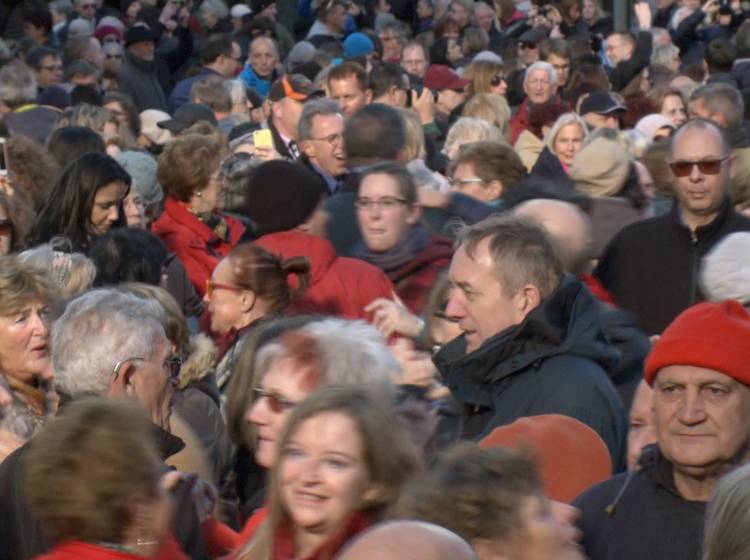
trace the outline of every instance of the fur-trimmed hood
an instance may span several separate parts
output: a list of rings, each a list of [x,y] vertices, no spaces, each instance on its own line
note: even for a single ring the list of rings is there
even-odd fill
[[[192,336],[190,340],[191,351],[190,355],[181,368],[178,389],[182,390],[186,388],[190,385],[200,381],[210,374],[214,372],[218,361],[218,350],[208,336],[201,334]]]

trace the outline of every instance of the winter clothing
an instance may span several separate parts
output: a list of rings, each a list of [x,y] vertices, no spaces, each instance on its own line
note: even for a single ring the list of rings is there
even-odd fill
[[[738,300],[744,305],[750,304],[750,263],[747,259],[750,249],[750,234],[742,232],[730,234],[715,247],[705,258],[703,262],[700,281],[708,299],[714,301],[720,301],[728,299]]]
[[[190,102],[190,93],[194,84],[207,78],[213,76],[217,76],[222,77],[219,73],[205,66],[198,74],[184,79],[178,82],[173,89],[169,97],[169,112],[174,113],[180,107],[186,103]]]
[[[524,98],[519,106],[517,111],[510,120],[510,144],[513,145],[517,142],[520,136],[521,132],[528,129],[530,125],[530,102],[528,98]],[[567,108],[567,104],[562,101],[559,95],[555,95],[548,101],[561,106],[563,108]]]
[[[613,68],[607,67],[607,72],[613,91],[617,92],[625,88],[642,70],[648,66],[652,52],[652,37],[650,32],[646,31],[640,31],[637,36],[636,41],[636,45],[632,55],[629,59],[621,61]]]
[[[152,231],[162,240],[169,251],[175,253],[182,262],[197,293],[201,295],[205,292],[205,285],[216,265],[237,243],[244,232],[244,227],[236,220],[228,216],[224,217],[228,228],[227,239],[222,239],[210,227],[189,211],[184,204],[168,196],[165,202],[164,212],[152,226]]]
[[[589,211],[592,227],[592,242],[590,248],[589,259],[599,259],[607,246],[617,233],[627,226],[651,216],[646,215],[646,211],[637,209],[629,199],[619,196],[593,196],[590,200],[591,207]]]
[[[148,62],[137,58],[129,51],[125,50],[119,78],[119,89],[131,97],[139,111],[150,109],[155,109],[167,112],[168,106],[166,96],[158,77],[155,62]]]
[[[42,428],[48,417],[53,416],[57,408],[57,396],[51,383],[40,382],[37,387],[6,375],[0,372],[0,389],[4,389],[12,398],[11,404],[5,408],[0,419],[0,429],[4,429],[9,431],[22,439],[27,440],[34,436]]]
[[[50,107],[33,104],[29,104],[18,108],[14,111],[5,115],[2,120],[13,135],[26,136],[44,145],[52,132],[60,116],[60,111]]]
[[[484,437],[498,426],[508,424],[521,417],[555,413],[578,419],[595,430],[607,445],[616,471],[624,466],[626,425],[624,408],[606,372],[615,369],[618,354],[605,337],[600,322],[600,305],[579,280],[566,275],[559,287],[530,312],[521,324],[510,327],[488,339],[476,350],[467,355],[465,336],[461,336],[446,345],[433,359],[454,397],[468,406],[463,436],[475,439]]]
[[[672,365],[689,365],[715,370],[735,379],[745,385],[750,385],[750,373],[747,369],[747,364],[750,359],[750,316],[743,305],[733,299],[719,303],[704,302],[691,307],[679,315],[664,332],[649,354],[644,372],[644,379],[651,385],[660,369]]]
[[[570,176],[574,183],[577,191],[592,197],[598,197],[613,196],[621,192],[630,172],[630,162],[628,156],[617,142],[604,137],[599,137],[584,146],[575,156],[570,169]]]
[[[135,560],[142,559],[142,556],[127,552],[79,541],[73,541],[58,545],[48,553],[36,557],[35,560]],[[161,547],[155,558],[159,560],[169,559],[174,560],[187,559],[188,557],[179,549],[179,545],[170,537]]]
[[[583,534],[582,542],[587,557],[591,560],[698,560],[701,556],[706,503],[686,500],[679,495],[673,479],[672,464],[661,454],[657,445],[645,448],[639,461],[639,470],[620,474],[589,489],[572,503],[582,511],[577,523]]]
[[[420,227],[414,227],[403,241],[387,253],[375,253],[369,250],[362,241],[355,248],[353,256],[369,262],[384,271],[396,287],[397,294],[411,312],[420,315],[427,302],[429,294],[440,272],[449,267],[453,251],[453,241],[446,237],[431,235]]]
[[[239,76],[248,87],[252,88],[260,95],[264,98],[267,96],[270,90],[272,82],[276,79],[277,75],[276,70],[268,77],[260,77],[251,66],[246,63],[245,66]]]
[[[571,180],[562,165],[559,159],[548,147],[544,147],[530,173],[529,179],[556,181],[568,184],[572,187]],[[523,132],[530,134],[527,130]]]
[[[258,239],[256,243],[274,254],[279,254],[285,259],[297,256],[306,256],[310,261],[310,284],[304,295],[291,304],[292,311],[315,313],[353,319],[371,319],[370,314],[364,312],[364,307],[377,298],[390,298],[394,287],[385,274],[379,268],[360,260],[337,256],[332,245],[328,240],[294,230],[266,235]]]
[[[520,134],[514,146],[514,150],[518,155],[529,173],[531,172],[538,160],[542,151],[545,147],[542,140],[528,130],[523,130]]]
[[[549,414],[518,419],[509,425],[498,427],[480,442],[480,447],[485,448],[500,446],[515,448],[526,447],[530,449],[538,462],[544,483],[545,494],[554,500],[568,503],[592,485],[610,477],[612,473],[612,464],[607,447],[594,430],[579,421],[569,417],[557,414]]]
[[[640,328],[648,335],[660,334],[679,313],[691,305],[704,299],[698,283],[698,275],[701,259],[720,241],[728,234],[738,231],[750,231],[750,219],[737,213],[732,206],[730,200],[726,198],[713,222],[692,232],[682,221],[679,206],[675,205],[670,213],[630,225],[618,233],[606,249],[594,273],[604,287],[612,293],[619,306],[633,313]]]

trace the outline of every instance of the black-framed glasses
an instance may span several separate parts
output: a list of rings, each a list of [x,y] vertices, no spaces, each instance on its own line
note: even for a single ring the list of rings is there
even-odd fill
[[[723,164],[729,159],[729,156],[719,159],[709,159],[697,161],[676,161],[668,163],[675,177],[684,177],[688,176],[692,173],[694,166],[698,166],[700,173],[704,175],[715,175],[719,173]]]
[[[359,198],[355,200],[355,206],[358,210],[367,211],[374,209],[385,210],[391,210],[402,205],[408,204],[407,200],[403,198],[393,197],[384,197],[379,199]]]
[[[274,391],[268,391],[261,388],[253,388],[254,399],[257,401],[263,398],[267,399],[267,403],[270,410],[275,413],[281,413],[289,410],[299,403],[286,398]]]
[[[506,81],[506,77],[505,76],[501,74],[496,74],[498,75],[493,76],[490,81],[490,86],[495,87],[499,86],[502,82]]]

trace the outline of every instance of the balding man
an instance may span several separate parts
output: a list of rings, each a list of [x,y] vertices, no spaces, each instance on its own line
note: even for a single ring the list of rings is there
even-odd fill
[[[513,214],[530,219],[543,227],[547,232],[561,259],[565,272],[577,276],[602,303],[599,307],[599,323],[606,336],[620,352],[620,361],[608,373],[620,396],[626,409],[630,408],[640,379],[644,361],[650,348],[649,340],[636,326],[629,314],[603,303],[610,302],[611,297],[588,272],[590,265],[589,259],[592,242],[592,224],[588,216],[576,205],[565,201],[548,199],[534,199],[522,203],[513,208]]]
[[[406,520],[398,520],[377,525],[363,534],[344,550],[337,560],[476,560],[476,555],[467,542],[454,533],[440,526],[425,522]]]
[[[729,183],[734,171],[735,159],[721,129],[713,122],[703,119],[694,119],[682,126],[673,137],[669,164],[673,175],[676,203],[670,213],[630,225],[619,232],[606,248],[594,274],[613,295],[618,305],[633,313],[639,325],[648,335],[659,334],[682,311],[691,305],[704,299],[698,283],[699,261],[722,239],[733,231],[750,231],[750,219],[736,212],[728,195]]]
[[[253,88],[263,97],[267,96],[270,90],[272,84],[278,76],[277,67],[279,60],[278,51],[275,42],[271,39],[261,35],[252,41],[248,53],[248,58],[244,68],[239,77],[244,81],[247,86]]]

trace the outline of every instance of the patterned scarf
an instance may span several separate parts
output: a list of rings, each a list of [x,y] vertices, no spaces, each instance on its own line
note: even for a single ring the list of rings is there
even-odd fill
[[[429,242],[429,235],[426,230],[418,226],[413,226],[405,238],[398,243],[391,249],[383,253],[377,253],[369,250],[363,241],[358,242],[353,251],[353,256],[364,260],[376,266],[382,270],[393,280],[397,273],[403,266],[409,262],[427,246]]]

